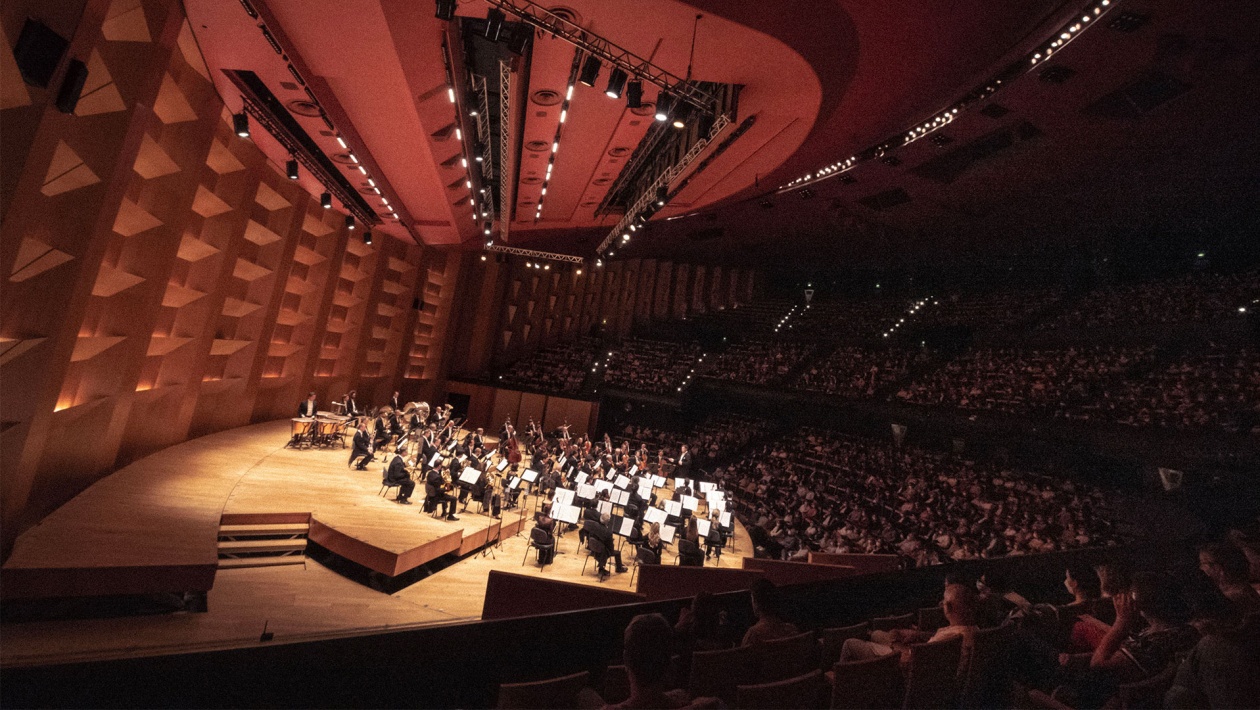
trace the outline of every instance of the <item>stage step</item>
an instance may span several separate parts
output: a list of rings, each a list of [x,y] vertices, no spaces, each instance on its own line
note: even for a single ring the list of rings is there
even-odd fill
[[[221,525],[219,532],[219,539],[232,538],[280,536],[306,536],[309,531],[309,524],[304,523],[300,524],[287,523],[289,524],[257,524]]]
[[[219,569],[235,569],[306,564],[306,557],[301,555],[289,555],[280,557],[270,556],[231,558],[220,559],[218,565]]]
[[[259,553],[267,552],[272,553],[304,552],[308,541],[304,538],[301,539],[267,540],[249,540],[219,541],[218,550],[220,556],[229,555]]]

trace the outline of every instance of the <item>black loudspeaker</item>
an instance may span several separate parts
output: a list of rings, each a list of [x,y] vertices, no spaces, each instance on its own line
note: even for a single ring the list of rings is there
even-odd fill
[[[74,113],[88,74],[88,70],[85,64],[76,58],[69,61],[65,77],[55,103],[59,111],[68,114]]]
[[[68,45],[68,41],[39,21],[28,18],[25,22],[13,51],[21,75],[27,84],[46,89]]]

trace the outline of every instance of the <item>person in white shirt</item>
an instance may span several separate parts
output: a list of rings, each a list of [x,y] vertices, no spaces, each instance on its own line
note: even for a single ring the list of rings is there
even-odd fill
[[[917,643],[941,641],[956,636],[970,637],[977,629],[977,594],[973,588],[962,584],[947,584],[941,605],[949,624],[933,633],[911,629],[898,629],[872,632],[870,641],[855,639],[848,639],[842,648],[840,662],[846,662],[871,659],[908,650],[908,646]]]

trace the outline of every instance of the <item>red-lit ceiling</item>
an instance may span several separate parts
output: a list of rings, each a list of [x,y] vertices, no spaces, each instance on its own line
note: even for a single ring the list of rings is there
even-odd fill
[[[921,233],[943,214],[959,217],[950,200],[974,199],[954,185],[923,187],[905,212],[867,212],[850,200],[833,179],[815,189],[828,196],[808,204],[789,195],[777,196],[775,210],[758,208],[759,197],[780,184],[899,132],[934,114],[1046,37],[1083,3],[1060,0],[903,0],[889,3],[866,0],[691,0],[563,0],[581,26],[679,76],[687,72],[694,16],[700,14],[692,72],[694,79],[743,85],[737,121],[755,114],[755,125],[690,181],[655,218],[651,236],[632,247],[636,254],[711,254],[713,244],[687,246],[683,234],[716,225],[724,231],[718,246],[779,245],[793,234],[846,233],[874,244],[870,227]],[[414,234],[426,243],[478,245],[483,237],[471,210],[460,144],[454,137],[455,108],[448,100],[441,45],[448,24],[435,18],[433,0],[252,0],[345,138]],[[607,66],[595,88],[576,86],[540,216],[535,212],[561,106],[533,100],[541,90],[564,96],[576,53],[572,44],[541,34],[535,40],[528,77],[513,75],[513,82],[528,82],[528,94],[518,93],[513,115],[524,115],[522,133],[511,141],[524,147],[513,163],[511,243],[588,254],[617,219],[593,213],[651,121],[602,94]],[[284,86],[294,79],[237,0],[184,0],[194,29],[229,109],[241,106],[236,91],[218,70],[251,69],[284,101],[302,97]],[[1141,57],[1108,45],[1102,28],[1063,56],[1082,55],[1080,72],[1094,75],[1055,88],[1087,103],[1141,65]],[[1157,22],[1173,22],[1193,9],[1215,7],[1220,17],[1241,17],[1241,24],[1217,28],[1227,37],[1254,27],[1255,12],[1245,1],[1117,0],[1150,8]],[[922,140],[905,152],[900,170],[865,165],[854,175],[886,188],[904,184],[900,176],[940,151]],[[997,126],[992,119],[967,115],[950,128],[959,144]],[[1028,111],[1045,103],[1034,75],[1030,87],[996,99]],[[343,151],[318,118],[296,117],[329,155]],[[458,15],[484,18],[488,5],[474,0],[457,5]],[[1025,180],[993,186],[1009,200]],[[410,239],[407,228],[386,221],[385,232]],[[275,142],[258,141],[280,163],[285,157]],[[656,90],[646,84],[645,100],[655,100]],[[374,206],[384,209],[376,195],[365,195]],[[346,173],[366,189],[362,175]],[[1141,38],[1144,52],[1155,43]]]

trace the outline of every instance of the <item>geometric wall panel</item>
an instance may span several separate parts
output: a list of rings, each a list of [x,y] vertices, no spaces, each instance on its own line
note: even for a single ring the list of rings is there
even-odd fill
[[[215,339],[212,344],[210,355],[214,356],[231,355],[237,352],[247,346],[253,344],[253,341],[247,340],[239,340]]]
[[[273,272],[263,267],[243,259],[238,259],[233,272],[235,277],[247,282],[251,282],[269,275]]]
[[[226,297],[222,312],[223,315],[238,318],[243,317],[260,309],[261,305],[252,303],[231,297]]]
[[[182,25],[178,40],[178,45],[185,61],[204,78],[209,82],[211,78],[198,45],[186,19]]]
[[[256,195],[255,201],[269,211],[274,211],[291,206],[291,203],[264,182],[260,182]]]
[[[116,268],[103,262],[97,280],[93,287],[92,295],[100,297],[110,297],[139,283],[144,282],[144,278]]]
[[[13,282],[21,282],[74,259],[74,257],[34,239],[28,238],[23,238],[9,280]]]
[[[243,165],[236,157],[222,142],[215,140],[212,144],[207,160],[206,165],[220,175],[234,172],[245,169]]]
[[[180,171],[180,166],[163,150],[151,136],[145,134],[134,164],[133,169],[142,177],[146,179],[152,179]]]
[[[173,282],[168,284],[167,288],[163,297],[162,306],[170,308],[180,308],[207,295],[206,293],[182,286]]]
[[[308,213],[305,217],[302,230],[315,236],[323,236],[333,231],[333,228],[314,216]]]
[[[100,182],[100,179],[64,141],[59,141],[45,177],[41,192],[47,196],[52,196]]]
[[[219,249],[189,235],[185,234],[182,238],[177,255],[179,259],[190,263],[194,263],[202,259],[213,255],[219,253]]]
[[[155,356],[164,356],[194,339],[190,337],[168,337],[154,336],[150,340],[146,356],[150,357]]]
[[[123,42],[152,42],[141,0],[114,0],[101,27],[102,33],[107,40]]]
[[[281,240],[282,237],[251,219],[246,226],[244,238],[260,246],[264,246]]]
[[[0,367],[14,360],[37,346],[47,339],[39,336],[38,338],[20,339],[14,339],[0,338]]]
[[[161,225],[163,223],[130,199],[124,199],[121,203],[116,218],[113,231],[125,237],[129,237]]]
[[[192,210],[204,218],[208,219],[220,214],[230,211],[233,208],[212,192],[204,187],[199,185],[192,207]]]
[[[125,340],[125,336],[82,336],[77,339],[71,359],[72,363],[83,361],[93,358]]]
[[[175,81],[170,75],[166,73],[153,107],[155,115],[165,124],[172,124],[197,120],[198,116]]]
[[[94,49],[87,64],[88,76],[75,109],[75,115],[80,116],[97,115],[125,110],[126,106],[112,77],[98,52]]]
[[[31,96],[25,85],[15,58],[12,52],[0,52],[0,110],[29,105],[31,101]]]

